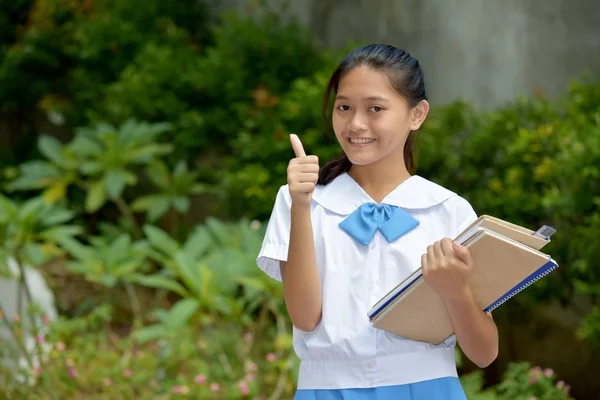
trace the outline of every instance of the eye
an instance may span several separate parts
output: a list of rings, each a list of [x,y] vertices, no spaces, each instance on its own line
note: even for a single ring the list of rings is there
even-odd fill
[[[346,105],[341,105],[337,106],[337,108],[339,111],[349,111],[350,107]]]
[[[378,112],[385,110],[383,108],[383,107],[378,106],[374,106],[369,109],[369,110],[377,113]]]

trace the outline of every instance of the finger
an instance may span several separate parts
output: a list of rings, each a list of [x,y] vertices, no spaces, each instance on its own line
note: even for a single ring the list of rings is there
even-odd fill
[[[454,258],[455,254],[455,252],[452,240],[448,238],[444,238],[441,242],[441,249],[445,257],[450,258]]]
[[[433,245],[431,245],[427,247],[426,259],[428,265],[435,265],[436,258],[435,253],[435,251]]]
[[[421,261],[422,273],[424,277],[427,277],[429,272],[428,265],[427,254],[423,254],[421,257]]]
[[[311,156],[305,156],[298,158],[297,159],[298,164],[302,164],[303,166],[304,164],[317,165],[318,167],[318,157],[314,155],[309,155]]]
[[[290,134],[290,141],[296,157],[302,157],[306,156],[306,154],[303,148],[303,146],[300,140],[297,135],[293,134]]]
[[[293,189],[298,192],[303,193],[309,193],[313,192],[315,188],[315,184],[312,182],[301,182],[303,183],[299,183],[295,184]]]
[[[298,164],[296,167],[296,171],[303,173],[318,173],[319,171],[319,166],[316,164],[311,164]]]
[[[463,246],[456,242],[454,242],[453,245],[456,254],[460,260],[467,264],[471,263],[471,255],[469,249]]]
[[[438,262],[445,259],[446,258],[442,249],[441,241],[437,241],[434,245],[434,251],[436,258],[438,261]]]
[[[316,183],[318,180],[318,173],[299,173],[293,176],[295,177],[296,182],[301,183]]]

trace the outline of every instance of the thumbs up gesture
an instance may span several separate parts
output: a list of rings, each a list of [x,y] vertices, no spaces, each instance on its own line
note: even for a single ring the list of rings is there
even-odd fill
[[[296,157],[290,160],[287,171],[287,179],[292,202],[297,205],[306,206],[310,206],[312,199],[312,195],[317,183],[319,170],[318,157],[313,155],[307,156],[300,140],[297,135],[291,133],[290,138],[291,144]]]

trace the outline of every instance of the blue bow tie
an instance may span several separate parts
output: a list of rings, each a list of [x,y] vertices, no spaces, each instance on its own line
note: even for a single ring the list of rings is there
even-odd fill
[[[378,229],[389,243],[399,238],[419,225],[419,221],[400,208],[392,205],[369,202],[362,205],[339,224],[342,229],[360,243],[366,246],[372,239]]]

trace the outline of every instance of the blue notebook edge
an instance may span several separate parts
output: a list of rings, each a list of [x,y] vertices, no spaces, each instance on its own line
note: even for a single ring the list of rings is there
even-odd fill
[[[391,303],[396,299],[403,293],[413,286],[422,276],[422,273],[419,273],[414,279],[409,282],[399,291],[391,297],[378,308],[367,316],[370,318],[373,318],[379,314],[382,311]]]
[[[554,260],[549,257],[548,261],[534,272],[522,281],[516,285],[509,291],[505,294],[483,310],[485,312],[490,312],[497,308],[504,303],[517,294],[531,285],[557,268],[558,268],[558,264]]]

